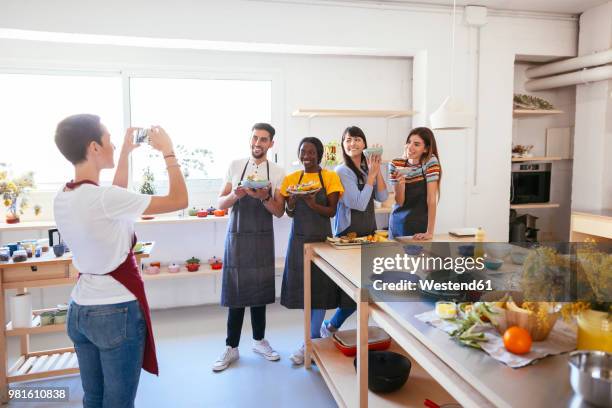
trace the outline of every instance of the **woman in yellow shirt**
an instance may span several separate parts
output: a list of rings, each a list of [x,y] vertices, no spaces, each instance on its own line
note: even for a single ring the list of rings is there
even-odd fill
[[[335,216],[338,201],[344,190],[339,177],[335,172],[320,168],[320,164],[323,156],[323,143],[315,137],[306,137],[299,143],[298,156],[304,168],[286,176],[279,191],[284,198],[287,214],[293,218],[286,257],[281,292],[281,304],[290,309],[300,309],[304,307],[303,296],[304,292],[303,259],[303,248],[305,243],[324,242],[328,236],[332,236],[331,218]],[[332,280],[313,264],[311,270],[312,311],[311,318],[311,334],[313,338],[319,337],[320,327],[327,309],[334,309],[339,306],[340,298],[339,289]],[[301,365],[305,359],[303,345],[290,356],[294,364]],[[304,186],[313,192],[306,194],[294,194],[295,186]]]

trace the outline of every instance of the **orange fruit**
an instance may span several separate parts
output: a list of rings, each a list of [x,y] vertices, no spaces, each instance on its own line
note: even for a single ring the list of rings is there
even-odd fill
[[[529,333],[526,329],[516,326],[512,326],[505,331],[503,336],[503,340],[505,348],[512,353],[517,354],[525,354],[529,352],[531,348],[532,343],[532,339]]]

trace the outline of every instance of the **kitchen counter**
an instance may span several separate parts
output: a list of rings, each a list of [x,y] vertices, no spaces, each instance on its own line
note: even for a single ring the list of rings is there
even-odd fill
[[[530,366],[512,369],[481,351],[458,345],[444,332],[418,320],[414,316],[434,308],[434,302],[427,301],[399,302],[370,302],[368,313],[373,320],[390,334],[396,344],[405,350],[413,362],[423,369],[458,402],[464,406],[490,407],[581,407],[581,399],[572,390],[569,380],[568,354],[564,354],[545,358]],[[366,306],[360,286],[361,276],[361,258],[359,249],[336,250],[329,244],[309,244],[305,254],[344,290],[357,300],[362,315],[358,317],[358,328],[367,325]],[[351,392],[360,395],[359,406],[367,406],[369,400],[372,405],[372,397],[367,398],[356,381]],[[367,331],[362,328],[358,344],[367,344]],[[434,241],[456,241],[456,239],[446,236],[435,236]],[[311,349],[315,359],[323,357],[317,355],[317,344]],[[328,374],[326,380],[327,384],[334,384],[333,376]],[[309,331],[305,329],[305,342],[309,342],[308,335]],[[365,350],[365,346],[358,350],[358,355]],[[326,361],[316,363],[326,365]]]
[[[570,241],[575,242],[582,242],[586,239],[592,239],[596,241],[612,244],[612,209],[603,209],[591,211],[572,210],[571,216],[570,237]]]

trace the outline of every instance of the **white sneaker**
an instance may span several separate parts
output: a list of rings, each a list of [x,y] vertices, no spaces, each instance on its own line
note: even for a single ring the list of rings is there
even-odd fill
[[[339,329],[337,329],[331,325],[328,321],[323,321],[320,328],[320,337],[323,338],[327,338],[332,336],[334,332],[335,332]]]
[[[262,339],[261,341],[253,340],[253,351],[261,355],[266,359],[270,361],[276,361],[280,359],[280,355],[271,347],[266,339]]]
[[[303,365],[305,357],[304,359],[305,348],[304,344],[302,344],[299,349],[295,351],[291,354],[289,358],[293,363],[295,365]]]
[[[212,370],[216,372],[222,371],[231,365],[235,361],[239,359],[239,352],[238,347],[234,348],[226,345],[226,349],[223,353],[219,358],[213,365]]]

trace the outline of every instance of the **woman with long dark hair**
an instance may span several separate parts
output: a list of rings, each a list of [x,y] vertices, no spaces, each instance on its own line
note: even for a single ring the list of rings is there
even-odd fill
[[[337,211],[333,226],[334,236],[342,236],[352,232],[360,236],[373,235],[377,227],[374,208],[374,200],[381,202],[386,200],[388,196],[387,186],[384,180],[381,170],[381,155],[370,155],[367,159],[363,152],[368,147],[366,137],[362,129],[356,126],[350,126],[345,129],[342,135],[341,141],[344,163],[336,167],[335,171],[339,175],[345,191],[338,203]],[[348,302],[342,299],[341,304],[349,303],[350,307],[339,307],[331,319],[322,323],[320,330],[321,337],[327,337],[339,329],[346,319],[356,310],[353,302]],[[344,297],[344,292],[340,292],[340,297]]]
[[[335,172],[324,169],[320,166],[323,156],[323,144],[318,138],[308,137],[301,140],[298,149],[298,157],[304,168],[286,176],[281,186],[280,193],[284,198],[287,214],[293,218],[285,262],[281,293],[281,304],[290,309],[302,309],[304,305],[304,243],[323,242],[332,234],[331,218],[335,216],[338,201],[344,190],[339,178]],[[339,306],[338,289],[334,282],[313,263],[311,270],[312,313],[311,336],[314,338],[319,337],[320,328],[326,309],[332,309]],[[289,357],[295,365],[302,365],[304,360],[304,350],[303,345]],[[296,186],[308,187],[312,193],[298,195],[294,193]]]
[[[397,170],[392,173],[391,179],[395,181],[394,187],[396,203],[390,216],[389,225],[390,237],[411,236],[416,240],[427,240],[432,239],[434,233],[437,207],[439,196],[439,187],[442,175],[439,153],[433,132],[428,127],[418,127],[410,131],[406,141],[403,159],[398,160],[405,169],[405,174],[400,174]]]

